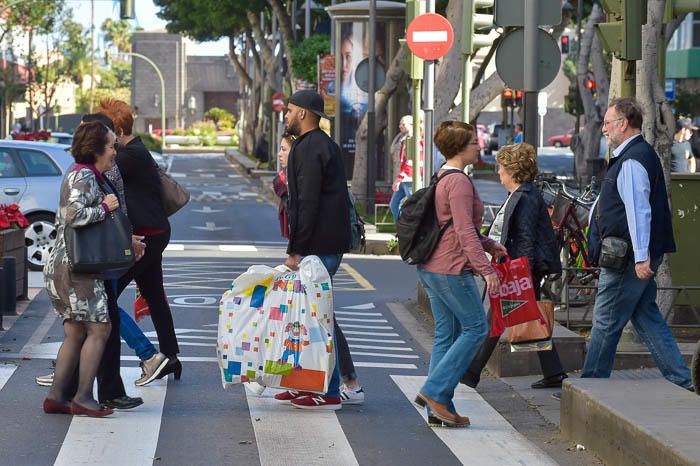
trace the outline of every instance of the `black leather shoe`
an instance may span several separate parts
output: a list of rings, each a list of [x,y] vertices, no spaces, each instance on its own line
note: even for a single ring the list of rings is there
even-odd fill
[[[101,404],[111,409],[126,410],[134,408],[143,404],[143,399],[139,397],[130,397],[126,395],[121,397],[106,401]]]
[[[564,379],[568,378],[567,374],[563,373],[558,375],[547,378],[544,378],[538,381],[531,384],[531,388],[535,389],[554,388],[562,388],[562,383]]]

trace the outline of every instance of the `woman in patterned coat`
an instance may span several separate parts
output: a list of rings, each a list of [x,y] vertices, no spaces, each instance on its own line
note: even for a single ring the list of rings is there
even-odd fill
[[[112,193],[105,193],[102,186],[109,192],[108,183],[102,174],[112,167],[115,156],[115,134],[100,122],[83,123],[77,128],[71,149],[76,165],[65,177],[61,186],[59,210],[56,217],[57,235],[55,245],[44,268],[44,279],[49,296],[56,311],[63,321],[64,341],[57,356],[54,381],[48,396],[44,402],[44,412],[100,417],[111,414],[112,410],[99,405],[92,395],[93,384],[111,328],[104,282],[100,276],[72,273],[68,263],[64,234],[66,226],[79,227],[104,220],[109,213],[119,208],[118,198]],[[72,400],[68,400],[68,389],[78,361],[80,366],[78,390]]]

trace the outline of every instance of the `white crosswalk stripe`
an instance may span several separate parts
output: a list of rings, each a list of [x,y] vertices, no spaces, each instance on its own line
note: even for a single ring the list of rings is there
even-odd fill
[[[523,436],[486,401],[474,390],[460,384],[455,391],[453,401],[457,412],[470,418],[471,424],[469,428],[454,429],[448,428],[436,428],[432,430],[462,463],[484,466],[542,466],[557,465],[547,455]],[[412,401],[426,380],[425,376],[407,376],[391,375],[393,380],[407,398]],[[423,418],[427,420],[426,410],[416,407]]]
[[[17,368],[17,366],[13,364],[0,364],[0,391],[2,389],[13,374]]]
[[[141,396],[144,400],[144,405],[128,412],[117,412],[106,418],[91,418],[74,416],[55,462],[53,466],[71,466],[82,464],[97,466],[146,465],[153,464],[160,431],[162,413],[166,395],[167,379],[154,382],[146,387],[135,389],[133,383],[140,375],[140,368],[128,367],[121,370],[125,385],[132,396]],[[119,453],[110,455],[104,453],[109,451]]]

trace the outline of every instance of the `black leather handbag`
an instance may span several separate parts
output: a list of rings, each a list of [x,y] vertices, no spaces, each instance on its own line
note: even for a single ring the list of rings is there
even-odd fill
[[[75,273],[100,274],[122,270],[127,271],[135,262],[135,256],[132,247],[132,226],[121,208],[104,216],[104,220],[96,222],[77,228],[66,226],[64,233],[67,257],[71,271]],[[101,188],[108,194],[113,192],[107,185],[100,184]]]

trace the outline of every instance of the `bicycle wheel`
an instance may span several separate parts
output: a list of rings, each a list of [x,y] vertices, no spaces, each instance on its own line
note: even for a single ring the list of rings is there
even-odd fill
[[[692,380],[695,392],[695,393],[700,395],[700,342],[699,340],[691,363]]]

